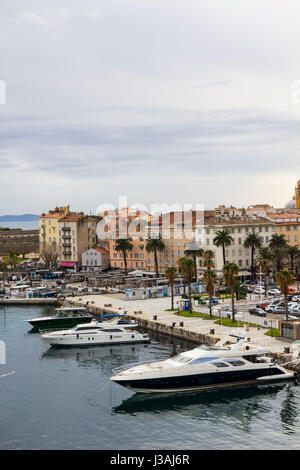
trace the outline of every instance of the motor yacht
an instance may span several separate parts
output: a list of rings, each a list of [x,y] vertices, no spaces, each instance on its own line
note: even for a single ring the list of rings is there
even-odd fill
[[[34,328],[39,329],[44,329],[62,327],[72,327],[81,323],[85,323],[90,321],[93,319],[92,315],[87,312],[85,307],[64,307],[55,309],[55,315],[51,316],[44,316],[36,318],[32,318],[25,321],[31,324]]]
[[[132,322],[118,324],[118,322],[101,322],[91,321],[93,322],[78,325],[71,329],[51,332],[47,332],[41,335],[42,339],[51,345],[62,346],[74,346],[112,344],[135,343],[145,343],[150,342],[149,336],[132,329],[134,323]]]
[[[166,392],[178,392],[244,385],[268,383],[279,380],[295,379],[296,373],[287,370],[283,367],[274,362],[272,358],[265,356],[271,348],[264,348],[251,344],[244,333],[233,333],[224,340],[217,343],[213,346],[202,345],[192,350],[184,352],[169,359],[152,363],[142,364],[125,369],[114,370],[115,375],[109,379],[135,392],[147,393]]]

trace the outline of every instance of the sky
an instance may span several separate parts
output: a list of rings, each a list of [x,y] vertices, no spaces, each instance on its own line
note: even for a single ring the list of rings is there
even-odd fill
[[[297,0],[66,0],[0,0],[0,81],[5,87],[5,104],[0,103],[0,214],[42,213],[58,205],[70,204],[71,209],[95,213],[99,205],[108,204],[117,207],[120,196],[126,197],[129,205],[142,204],[150,210],[153,204],[203,204],[208,210],[221,204],[243,206],[258,203],[268,203],[281,208],[292,197],[295,185],[300,176],[300,4]]]

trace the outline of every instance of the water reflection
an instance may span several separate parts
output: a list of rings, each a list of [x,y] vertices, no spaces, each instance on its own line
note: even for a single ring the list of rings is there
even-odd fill
[[[141,344],[129,345],[123,344],[125,345],[107,345],[79,347],[63,348],[50,347],[46,352],[42,354],[42,359],[55,360],[73,360],[77,362],[79,366],[86,367],[99,366],[110,375],[113,368],[120,367],[128,363],[139,362],[143,350],[147,351],[149,347],[148,344]]]
[[[291,385],[289,385],[287,394],[286,398],[283,402],[280,414],[282,424],[284,429],[287,433],[292,434],[295,432],[295,427],[296,421],[298,417],[298,412],[297,401],[295,393],[295,388]]]
[[[183,412],[185,416],[189,416],[195,419],[206,419],[219,421],[225,419],[238,421],[242,426],[247,428],[252,420],[256,415],[269,412],[271,409],[271,400],[266,401],[262,400],[271,396],[275,398],[278,393],[288,387],[288,384],[273,384],[271,385],[249,386],[221,390],[179,393],[175,393],[163,395],[157,394],[135,394],[125,400],[119,405],[113,408],[113,413],[136,415],[142,413],[160,413]]]

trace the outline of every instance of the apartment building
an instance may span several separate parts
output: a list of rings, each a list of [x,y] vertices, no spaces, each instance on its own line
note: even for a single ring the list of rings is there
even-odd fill
[[[64,207],[56,207],[55,209],[51,210],[46,214],[44,213],[40,216],[39,221],[39,230],[40,252],[46,247],[52,246],[56,249],[58,247],[59,239],[59,235],[58,224],[59,220],[69,215],[70,214],[69,205]]]
[[[217,231],[228,229],[233,239],[232,245],[225,250],[226,262],[232,262],[239,266],[241,275],[250,275],[251,263],[251,250],[243,246],[248,233],[252,232],[257,233],[260,237],[262,242],[262,246],[268,246],[271,237],[276,231],[276,227],[275,223],[268,219],[254,216],[252,217],[245,215],[231,216],[219,214],[218,216],[210,214],[204,217],[204,225],[196,226],[197,235],[203,235],[203,248],[206,250],[212,250],[215,254],[215,264],[217,274],[221,275],[223,266],[223,251],[222,247],[216,247],[213,242]],[[204,271],[201,258],[197,258],[197,268],[200,273]]]
[[[269,219],[276,224],[276,234],[283,234],[288,244],[292,246],[300,246],[300,212],[289,212],[282,210],[280,211],[276,211],[268,214]]]
[[[59,257],[59,263],[61,268],[69,268],[77,270],[81,267],[82,261],[81,254],[89,249],[89,233],[88,231],[89,217],[81,213],[77,215],[71,215],[61,218],[58,222],[58,233],[59,239],[58,243]]]
[[[137,228],[136,233],[131,233],[131,242],[133,246],[132,250],[127,253],[127,266],[128,270],[140,269],[149,272],[154,272],[156,268],[155,263],[154,253],[147,252],[146,247],[148,238],[152,237],[161,236],[165,246],[163,251],[157,253],[159,273],[164,273],[167,267],[172,266],[178,267],[178,260],[184,256],[185,250],[189,248],[189,244],[195,242],[194,235],[196,222],[203,220],[203,214],[197,214],[195,210],[187,213],[181,212],[172,212],[161,215],[150,215],[136,218],[134,226]],[[115,240],[110,240],[110,259],[111,267],[115,268],[124,269],[125,265],[124,261],[123,254],[117,251]]]
[[[110,267],[110,262],[109,251],[99,247],[94,247],[82,253],[82,270],[88,272],[102,272]]]

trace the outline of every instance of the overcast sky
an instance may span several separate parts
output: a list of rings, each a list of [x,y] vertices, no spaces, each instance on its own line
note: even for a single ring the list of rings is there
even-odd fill
[[[247,206],[253,203],[269,203],[281,207],[291,198],[296,181],[300,178],[300,85],[300,61],[300,0],[25,0],[0,0],[0,79],[6,83],[6,104],[0,104],[0,214],[40,213],[57,205],[70,204],[73,210],[95,211],[101,203],[117,205],[119,195],[127,195],[129,204],[196,203],[212,208],[220,204]]]

